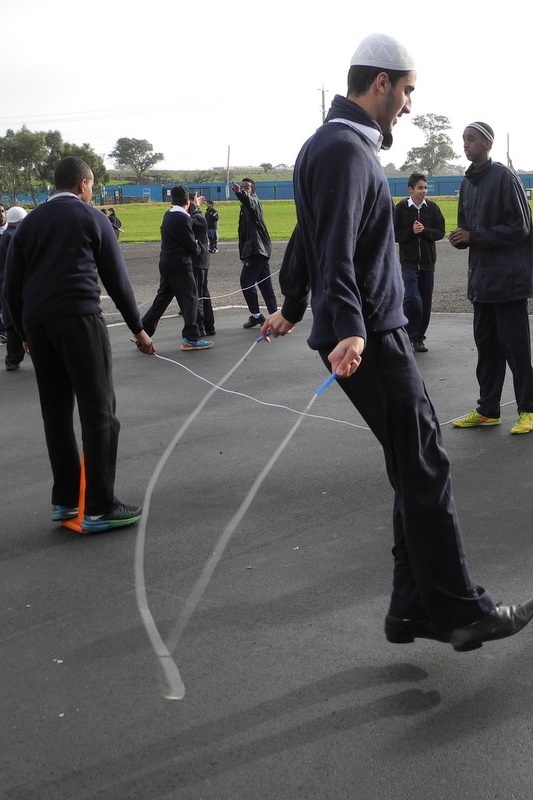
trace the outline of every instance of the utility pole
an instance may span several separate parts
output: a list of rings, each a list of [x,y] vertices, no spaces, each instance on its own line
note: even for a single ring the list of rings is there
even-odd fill
[[[326,115],[325,102],[325,93],[329,91],[330,90],[325,90],[323,85],[322,83],[322,88],[317,90],[321,92],[321,102],[322,122],[326,121],[325,120]]]
[[[227,158],[226,181],[226,200],[230,199],[230,185],[229,187],[230,179],[230,145],[228,145],[227,152]]]
[[[512,169],[514,170],[514,169],[510,155],[509,134],[508,132],[507,134],[507,166]]]

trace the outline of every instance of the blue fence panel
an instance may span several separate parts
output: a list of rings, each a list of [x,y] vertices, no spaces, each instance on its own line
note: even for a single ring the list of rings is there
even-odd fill
[[[170,202],[170,190],[175,183],[163,184],[132,185],[128,184],[110,187],[100,187],[105,189],[105,194],[95,191],[94,200],[95,204],[113,206],[125,202]],[[256,181],[257,194],[261,200],[293,200],[293,181]],[[434,176],[427,179],[429,196],[458,196],[463,176],[455,176]],[[218,202],[236,199],[232,189],[225,183],[201,183],[199,184],[188,184],[189,190],[205,196],[207,200]],[[409,194],[407,184],[409,176],[387,178],[392,196],[396,198],[407,197]],[[519,175],[528,196],[533,198],[533,172]],[[32,200],[29,196],[17,195],[17,201],[24,205],[32,205]],[[45,193],[38,193],[38,203],[45,202],[49,196]],[[8,204],[12,201],[10,196],[4,195],[3,204]]]

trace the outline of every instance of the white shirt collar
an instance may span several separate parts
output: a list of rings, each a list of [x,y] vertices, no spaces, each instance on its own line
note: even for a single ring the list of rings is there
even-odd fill
[[[79,196],[71,192],[65,191],[61,191],[63,192],[59,192],[55,193],[48,198],[47,202],[51,201],[60,197],[67,196],[73,197],[76,199],[80,200]]]
[[[420,209],[423,205],[427,205],[425,197],[423,200],[419,205],[416,205],[416,202],[415,204],[410,196],[408,199],[408,206],[414,206],[418,209]]]
[[[379,154],[383,140],[383,135],[375,128],[358,123],[342,118],[336,118],[329,120],[329,123],[339,123],[347,125],[353,129],[358,131],[364,135],[371,145],[376,154]]]
[[[184,213],[188,215],[188,211],[184,208],[180,206],[174,205],[173,204],[169,210],[171,212],[180,212]]]

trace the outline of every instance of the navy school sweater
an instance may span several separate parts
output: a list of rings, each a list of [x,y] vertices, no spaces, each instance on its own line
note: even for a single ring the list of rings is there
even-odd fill
[[[134,335],[142,330],[142,324],[125,263],[112,226],[108,218],[97,209],[72,195],[66,194],[50,200],[33,210],[19,225],[13,237],[7,256],[4,293],[16,328],[24,339],[24,332],[34,327],[62,318],[100,313],[101,282]]]
[[[297,225],[286,251],[280,275],[280,284],[284,299],[282,313],[290,322],[298,322],[304,315],[309,290],[314,321],[308,343],[312,349],[329,349],[345,338],[357,335],[367,339],[370,334],[402,327],[407,321],[403,311],[403,283],[394,240],[393,205],[387,180],[377,156],[366,138],[348,125],[327,120],[341,118],[379,129],[377,123],[357,104],[337,94],[325,122],[303,146],[295,163],[294,184]]]

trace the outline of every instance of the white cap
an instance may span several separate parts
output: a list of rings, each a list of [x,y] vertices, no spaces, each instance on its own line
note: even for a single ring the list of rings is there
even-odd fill
[[[19,206],[12,206],[6,213],[6,219],[7,223],[15,223],[20,221],[26,217],[27,213],[25,209]]]
[[[416,69],[413,58],[404,46],[392,37],[386,34],[375,33],[368,36],[362,40],[353,54],[350,65],[367,66],[381,68],[385,70],[406,71],[412,71]]]

